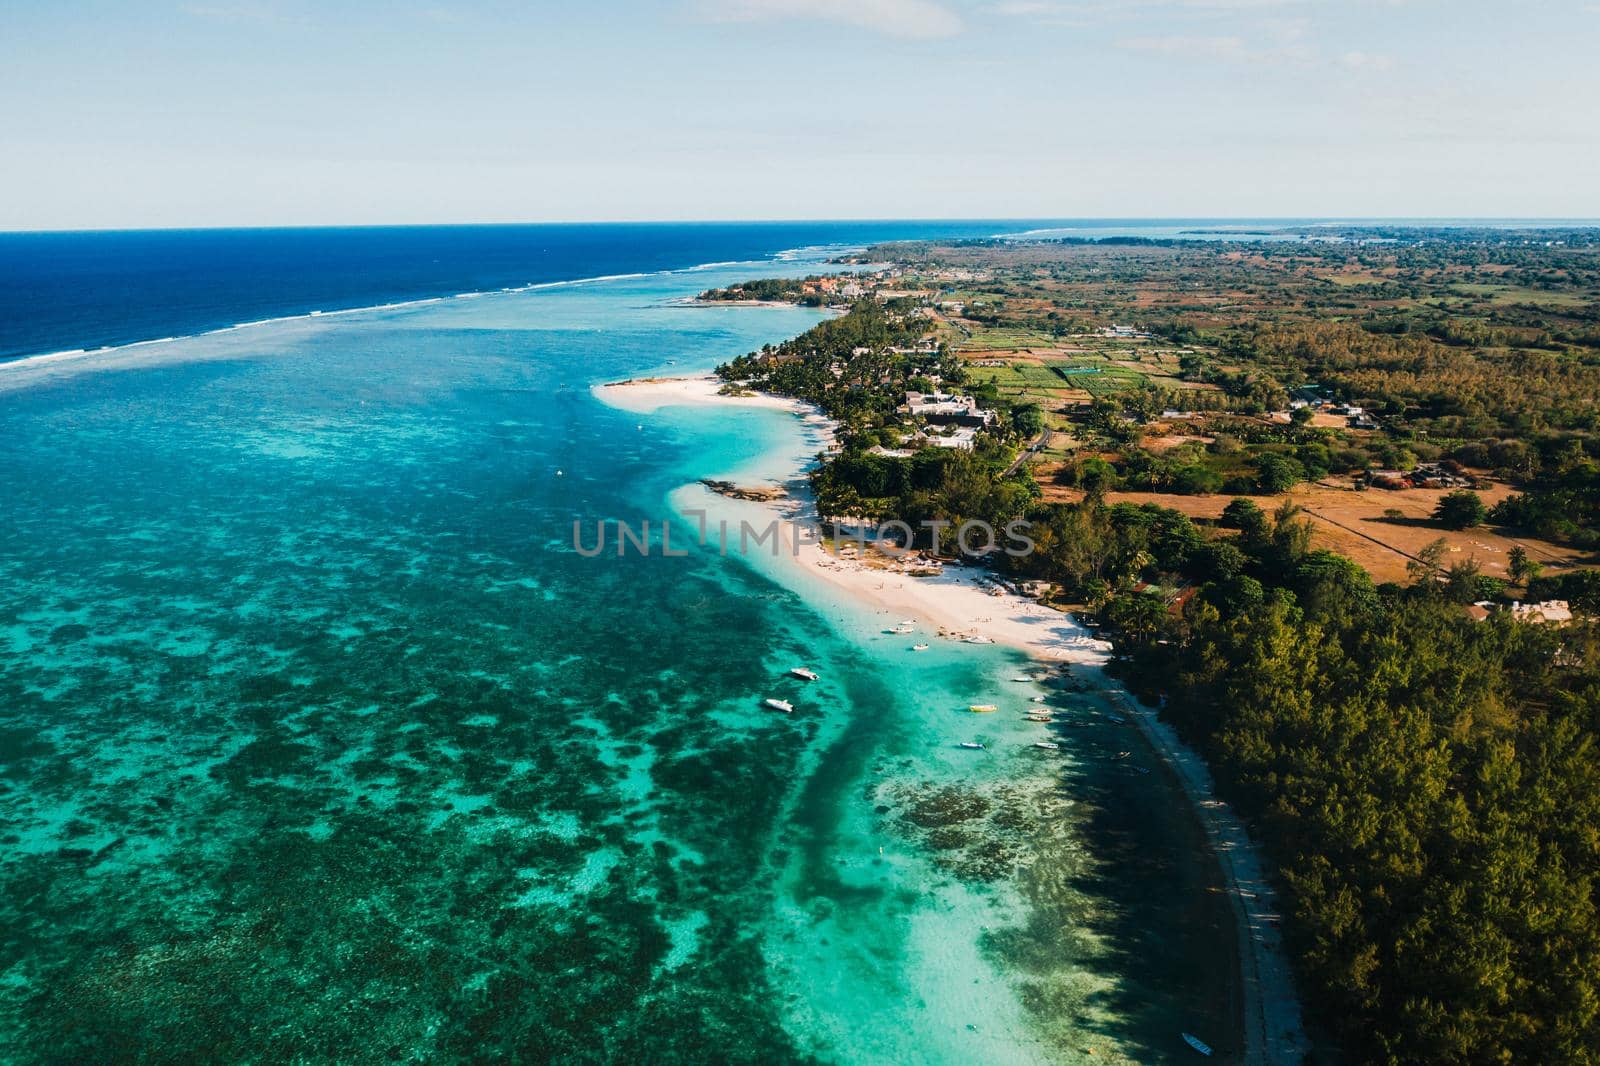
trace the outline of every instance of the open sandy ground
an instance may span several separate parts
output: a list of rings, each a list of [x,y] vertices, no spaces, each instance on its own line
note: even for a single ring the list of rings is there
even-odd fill
[[[1334,551],[1355,561],[1378,582],[1409,582],[1407,566],[1425,546],[1441,537],[1447,544],[1447,565],[1473,558],[1486,576],[1508,578],[1508,552],[1518,545],[1550,572],[1600,564],[1600,560],[1570,547],[1487,525],[1462,531],[1444,529],[1430,518],[1446,489],[1355,490],[1346,483],[1331,481],[1300,484],[1284,496],[1254,498],[1263,510],[1271,513],[1286,500],[1304,508],[1302,516],[1313,523],[1313,547]],[[1225,495],[1197,496],[1144,492],[1114,492],[1107,495],[1108,502],[1149,503],[1179,511],[1197,519],[1216,520],[1233,497]],[[1487,505],[1493,506],[1515,490],[1497,483],[1478,492]],[[1083,498],[1081,491],[1047,485],[1046,499],[1070,501]],[[1385,517],[1388,510],[1399,511],[1399,517]]]

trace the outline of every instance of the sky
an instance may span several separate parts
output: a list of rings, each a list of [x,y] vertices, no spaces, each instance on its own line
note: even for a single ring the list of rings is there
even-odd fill
[[[8,0],[0,11],[0,229],[672,219],[1230,217],[1600,217],[1600,0],[722,0],[325,3],[308,0]]]

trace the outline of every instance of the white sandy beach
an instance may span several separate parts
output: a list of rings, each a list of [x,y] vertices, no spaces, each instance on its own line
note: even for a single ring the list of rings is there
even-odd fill
[[[633,379],[596,386],[592,391],[603,402],[614,408],[647,415],[668,406],[691,405],[724,405],[765,408],[792,411],[797,414],[821,417],[812,406],[801,401],[764,393],[750,392],[743,395],[724,395],[720,391],[726,383],[715,376],[710,374],[692,377],[660,377]]]
[[[952,641],[977,638],[1016,648],[1046,661],[1098,665],[1108,661],[1111,645],[1099,640],[1071,616],[1010,592],[996,592],[991,578],[976,568],[952,564],[940,576],[918,577],[873,566],[826,549],[816,537],[816,516],[807,498],[797,497],[770,505],[775,515],[801,523],[805,529],[798,554],[792,550],[792,525],[784,524],[784,558],[791,559],[815,576],[895,618],[914,618]],[[650,413],[668,406],[721,404],[786,410],[811,420],[823,418],[809,403],[762,393],[733,396],[721,394],[722,380],[709,376],[641,379],[599,386],[594,393],[608,405],[636,413]]]
[[[937,576],[913,576],[836,555],[810,538],[803,540],[796,562],[822,579],[895,618],[914,618],[934,628],[943,639],[994,643],[1019,649],[1041,660],[1099,666],[1109,659],[1110,645],[1095,638],[1087,628],[1067,614],[998,587],[992,577],[975,568],[950,564]]]

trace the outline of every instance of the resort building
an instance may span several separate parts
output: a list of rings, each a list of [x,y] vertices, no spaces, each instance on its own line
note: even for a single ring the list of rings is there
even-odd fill
[[[1513,603],[1510,608],[1513,617],[1520,621],[1551,623],[1563,623],[1572,621],[1572,613],[1568,602],[1561,600],[1551,600],[1537,603]]]
[[[979,427],[987,426],[995,420],[994,412],[980,408],[972,397],[940,393],[929,394],[908,392],[901,410],[913,416],[922,418],[932,424],[944,424]]]
[[[1506,609],[1515,621],[1536,624],[1562,624],[1571,621],[1573,616],[1568,601],[1560,600],[1552,600],[1536,603],[1513,602]],[[1485,621],[1499,606],[1492,601],[1482,600],[1470,605],[1467,610],[1468,616],[1476,621]]]
[[[942,434],[931,434],[926,437],[927,443],[935,447],[969,451],[975,450],[977,429],[972,427],[959,427]]]

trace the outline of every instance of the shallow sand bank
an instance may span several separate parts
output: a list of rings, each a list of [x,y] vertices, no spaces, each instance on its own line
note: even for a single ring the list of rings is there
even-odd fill
[[[742,395],[724,395],[720,391],[727,383],[712,375],[689,377],[664,377],[632,379],[598,385],[591,391],[603,402],[615,408],[645,415],[669,406],[722,404],[794,411],[798,414],[813,414],[815,409],[802,401],[756,392],[749,392]]]

